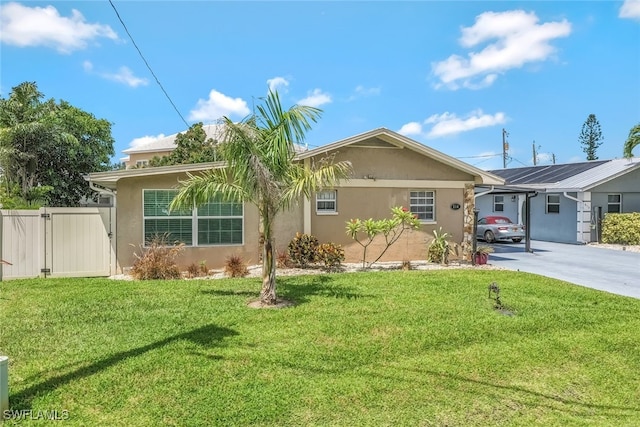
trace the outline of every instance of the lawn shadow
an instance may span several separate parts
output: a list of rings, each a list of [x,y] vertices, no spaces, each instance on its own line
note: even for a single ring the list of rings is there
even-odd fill
[[[316,296],[338,299],[353,299],[370,297],[370,295],[355,292],[353,287],[346,286],[335,283],[335,278],[330,274],[324,274],[320,275],[315,275],[291,277],[282,277],[277,279],[278,295],[285,299],[295,301],[296,305],[309,302],[309,297]]]
[[[26,410],[30,409],[33,399],[38,396],[43,395],[69,383],[93,375],[118,364],[126,359],[139,356],[177,341],[187,340],[201,347],[210,347],[219,346],[225,337],[239,335],[234,330],[209,324],[184,333],[178,334],[144,346],[117,353],[88,365],[64,374],[58,375],[31,386],[15,394],[10,394],[10,403],[13,410]],[[207,357],[212,358],[209,354]]]
[[[259,295],[259,289],[255,291],[233,290],[209,289],[201,290],[200,293],[208,295],[221,296],[235,296],[256,297]]]
[[[592,417],[605,416],[637,416],[640,412],[640,406],[630,406],[608,405],[563,397],[555,394],[548,394],[533,390],[517,385],[505,385],[468,377],[463,375],[426,369],[398,368],[399,372],[396,376],[392,373],[384,373],[378,370],[374,373],[358,371],[359,376],[371,376],[376,381],[383,379],[391,381],[409,382],[413,384],[420,383],[420,378],[431,377],[447,380],[452,380],[458,383],[476,385],[484,389],[483,394],[492,396],[496,402],[504,398],[502,391],[507,392],[512,400],[516,400],[526,406],[544,407],[556,411],[560,411],[579,416],[588,416]],[[335,363],[326,367],[312,367],[307,364],[303,366],[294,363],[280,362],[287,368],[307,370],[312,374],[330,375],[334,376],[346,373],[352,374],[354,369],[349,362],[344,368]],[[475,394],[479,390],[466,386],[457,386],[456,390],[464,393]],[[532,403],[530,397],[541,399],[540,403]],[[432,384],[424,381],[424,387]],[[438,383],[445,384],[445,380]]]

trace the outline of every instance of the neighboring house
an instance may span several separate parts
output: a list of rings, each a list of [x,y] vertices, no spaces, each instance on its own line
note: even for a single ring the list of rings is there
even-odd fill
[[[149,142],[129,148],[123,151],[127,156],[120,159],[125,165],[125,169],[139,168],[148,166],[150,160],[154,157],[162,157],[171,153],[176,147],[176,138],[178,133],[164,137],[155,139]],[[207,137],[216,140],[220,139],[220,126],[215,124],[202,125]]]
[[[505,179],[507,185],[502,187],[490,187],[478,188],[476,204],[480,217],[492,214],[501,214],[524,224],[525,218],[524,192],[530,192],[530,237],[535,240],[569,243],[588,243],[598,240],[600,221],[608,213],[617,213],[640,212],[640,158],[632,158],[583,162],[570,164],[550,165],[494,170],[489,172]]]
[[[451,235],[451,241],[461,244],[464,256],[468,259],[472,242],[475,185],[503,185],[504,180],[387,129],[380,128],[314,149],[297,153],[295,160],[306,163],[317,162],[327,156],[332,156],[334,161],[349,160],[353,166],[352,178],[341,182],[337,187],[314,194],[278,216],[275,223],[276,249],[282,252],[297,232],[313,234],[322,242],[334,242],[344,246],[348,262],[361,259],[362,249],[346,233],[346,222],[354,218],[390,218],[390,207],[405,206],[422,220],[422,229],[408,233],[388,252],[383,260],[426,259],[427,243],[433,236],[432,231],[440,228]],[[208,169],[225,167],[223,162],[212,163],[168,166],[94,173],[87,177],[91,185],[104,188],[105,193],[114,192],[116,196],[117,240],[117,256],[119,268],[131,267],[144,242],[160,231],[170,232],[172,236],[186,243],[187,247],[180,261],[183,266],[202,261],[215,268],[222,266],[229,255],[238,254],[250,263],[258,263],[260,255],[258,210],[251,204],[226,203],[216,200],[187,212],[169,212],[168,207],[180,180]],[[382,244],[379,240],[368,250],[371,256],[376,255]]]

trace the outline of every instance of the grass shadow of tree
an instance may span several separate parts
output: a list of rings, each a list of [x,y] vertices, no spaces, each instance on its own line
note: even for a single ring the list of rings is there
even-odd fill
[[[148,345],[117,353],[67,373],[55,376],[33,385],[19,392],[10,395],[11,409],[18,410],[29,409],[34,398],[52,391],[71,382],[96,374],[117,364],[126,359],[139,356],[177,341],[187,340],[201,347],[208,347],[219,346],[224,338],[239,334],[234,330],[209,324],[184,333],[174,335]]]

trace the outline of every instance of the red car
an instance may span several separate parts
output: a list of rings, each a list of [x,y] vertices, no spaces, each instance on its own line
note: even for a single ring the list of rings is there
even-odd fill
[[[478,220],[477,227],[476,238],[485,240],[488,243],[492,243],[496,241],[506,241],[510,240],[517,244],[525,238],[525,225],[513,223],[509,218],[502,216],[487,216]]]

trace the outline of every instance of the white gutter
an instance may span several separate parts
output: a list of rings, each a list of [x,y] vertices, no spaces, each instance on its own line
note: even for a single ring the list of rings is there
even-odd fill
[[[483,195],[489,194],[494,191],[495,187],[492,185],[489,190],[488,190],[484,192],[478,193],[474,195],[474,201],[477,197],[481,196],[485,196]]]

